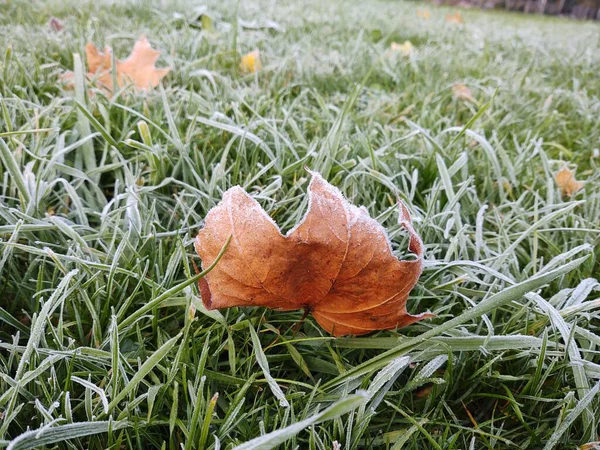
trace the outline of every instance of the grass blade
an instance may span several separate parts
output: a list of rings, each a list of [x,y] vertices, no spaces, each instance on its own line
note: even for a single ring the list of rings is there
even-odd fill
[[[181,333],[166,342],[158,349],[145,361],[132,378],[115,396],[108,406],[109,411],[113,409],[132,391],[137,388],[139,384],[148,373],[153,370],[156,365],[167,355],[181,337]]]
[[[281,444],[295,436],[301,431],[309,426],[317,424],[325,421],[334,419],[355,409],[365,402],[366,396],[363,391],[347,397],[337,402],[322,412],[314,415],[304,420],[295,423],[287,427],[267,434],[235,447],[234,450],[269,450]]]
[[[51,427],[43,427],[39,429],[27,431],[18,436],[10,442],[6,450],[27,450],[38,449],[44,446],[67,441],[73,439],[101,433],[106,433],[110,430],[119,430],[131,426],[130,422],[122,421],[113,422],[109,421],[98,421],[96,422],[81,422]]]
[[[251,324],[249,324],[249,327],[253,344],[254,353],[257,361],[262,370],[266,380],[271,390],[275,396],[279,400],[279,404],[283,407],[288,408],[290,405],[283,392],[277,383],[271,375],[267,359],[262,348],[259,337]]]
[[[322,387],[326,388],[338,385],[382,367],[390,361],[404,354],[410,349],[427,340],[448,331],[457,326],[488,313],[499,307],[521,298],[526,294],[543,286],[554,279],[571,271],[580,265],[589,258],[588,254],[552,271],[531,278],[527,280],[509,287],[494,295],[458,316],[418,336],[408,339],[398,346],[372,359],[349,370],[342,375],[327,383]],[[585,250],[589,253],[592,249],[588,248]]]
[[[561,424],[554,432],[544,447],[544,450],[551,450],[557,445],[561,438],[573,423],[588,407],[600,392],[600,382],[598,382],[577,404],[569,413]]]
[[[0,157],[3,164],[14,182],[26,206],[30,200],[30,195],[26,185],[26,183],[22,173],[12,153],[2,138],[0,138]]]

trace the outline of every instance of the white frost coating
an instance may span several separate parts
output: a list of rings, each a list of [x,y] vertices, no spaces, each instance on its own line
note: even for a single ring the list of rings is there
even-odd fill
[[[251,200],[259,208],[257,208],[260,215],[273,225],[277,231],[281,234],[279,226],[277,224],[267,213],[254,198],[247,193],[242,187],[238,185],[233,187],[229,189],[224,193],[223,200],[209,211],[207,217],[210,215],[213,210],[223,203],[225,203],[226,198],[228,199],[233,196],[234,192],[239,192]],[[254,211],[245,210],[244,212],[247,212],[251,214],[245,214],[245,219],[251,222],[257,222],[257,219],[254,214]]]
[[[319,173],[306,169],[311,174],[312,178],[309,184],[308,190],[309,198],[307,209],[302,219],[287,233],[286,237],[289,236],[305,222],[309,213],[312,208],[312,203],[314,200],[312,190],[312,186],[315,181],[322,181],[329,192],[340,199],[345,207],[344,212],[346,215],[347,220],[346,220],[349,240],[351,236],[350,227],[351,229],[350,220],[347,215],[348,210],[353,213],[356,214],[354,210],[358,209],[347,201],[339,189],[325,181]]]
[[[410,356],[402,356],[393,360],[381,370],[377,374],[369,386],[367,393],[367,400],[371,400],[385,385],[389,380],[408,366],[411,360]]]
[[[258,217],[254,215],[257,213],[263,218],[267,220],[278,232],[282,237],[288,237],[292,234],[305,222],[315,200],[312,189],[312,185],[317,181],[322,181],[329,193],[341,200],[344,207],[343,211],[346,215],[347,221],[348,239],[350,240],[353,228],[359,224],[362,218],[363,229],[360,232],[365,232],[371,235],[383,235],[387,244],[387,249],[393,254],[391,242],[385,228],[378,222],[370,216],[366,208],[363,206],[358,207],[352,204],[346,199],[338,188],[326,182],[320,174],[314,171],[308,170],[312,177],[308,189],[308,193],[309,197],[307,210],[301,220],[291,229],[284,236],[277,223],[267,213],[254,198],[247,193],[240,185],[229,188],[224,194],[222,201],[208,212],[207,219],[210,217],[213,210],[224,203],[232,204],[231,200],[237,192],[250,199],[257,206],[256,211],[252,210],[246,210],[245,220],[249,222],[259,222]],[[411,238],[417,239],[422,247],[422,242],[420,237],[411,226],[411,220],[406,207],[403,203],[400,203],[400,213],[399,221],[407,230],[411,234]],[[422,259],[422,255],[417,255],[418,259]]]

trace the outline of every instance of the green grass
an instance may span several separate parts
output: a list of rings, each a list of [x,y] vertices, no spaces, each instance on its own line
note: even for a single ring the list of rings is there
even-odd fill
[[[335,440],[345,449],[440,449],[571,448],[599,439],[600,341],[599,228],[600,216],[600,61],[598,24],[494,12],[463,11],[465,26],[444,23],[445,9],[431,8],[432,20],[417,19],[419,3],[343,0],[296,2],[210,0],[203,11],[196,2],[22,1],[0,3],[0,445],[12,448],[102,448],[230,449],[267,433],[283,430],[241,448],[333,449]],[[285,231],[305,214],[308,176],[305,165],[320,173],[388,228],[397,255],[405,253],[406,236],[397,223],[396,197],[407,202],[426,246],[426,268],[409,301],[409,312],[433,311],[437,316],[400,330],[336,339],[327,336],[309,316],[295,336],[292,329],[303,313],[247,308],[210,312],[203,309],[194,280],[192,242],[206,214],[230,186],[240,185],[253,194]],[[164,54],[158,64],[174,68],[161,88],[145,96],[126,90],[113,97],[63,89],[57,77],[71,69],[88,39],[124,58],[142,33]],[[562,198],[553,175],[567,163],[586,184],[573,198]],[[264,68],[256,77],[239,75],[239,55],[257,48],[261,51]],[[389,43],[410,40],[417,50],[410,58],[389,58]],[[477,103],[454,99],[451,88],[458,81],[470,87]],[[211,16],[215,31],[201,30],[196,19],[202,11]],[[64,21],[65,30],[56,34],[46,24],[53,15]]]

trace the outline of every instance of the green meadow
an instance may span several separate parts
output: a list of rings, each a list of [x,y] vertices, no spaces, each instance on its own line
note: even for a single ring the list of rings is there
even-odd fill
[[[492,11],[460,10],[464,24],[445,21],[456,10],[419,2],[382,0],[232,1],[13,0],[0,3],[0,447],[11,449],[290,449],[331,450],[378,449],[599,449],[600,387],[600,190],[600,24],[590,22]],[[395,256],[407,256],[408,235],[398,223],[397,198],[406,203],[425,246],[425,269],[407,301],[409,313],[432,312],[434,317],[400,329],[334,339],[301,311],[279,311],[256,307],[206,311],[198,292],[193,242],[208,212],[230,187],[239,185],[252,195],[285,232],[306,214],[309,175],[305,168],[316,171],[386,228]],[[126,85],[109,94],[85,77],[85,45],[111,46],[116,58],[124,59],[142,34],[162,53],[156,65],[172,69],[157,88],[145,93]],[[562,191],[554,177],[566,166],[583,185],[571,195]],[[262,69],[251,74],[240,71],[241,56],[258,48]],[[412,50],[392,51],[390,46],[410,41]],[[74,71],[73,86],[62,81],[66,71]],[[59,32],[48,23],[53,16],[63,23]]]

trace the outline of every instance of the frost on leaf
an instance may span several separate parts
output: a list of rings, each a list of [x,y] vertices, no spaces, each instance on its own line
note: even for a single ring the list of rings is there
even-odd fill
[[[406,300],[422,271],[423,243],[412,226],[408,210],[400,203],[400,222],[410,234],[409,248],[417,257],[412,260],[399,260],[393,255],[386,232],[376,220],[370,218],[366,209],[351,205],[336,188],[325,181],[319,174],[313,172],[309,190],[309,208],[303,220],[285,236],[257,202],[240,187],[234,187],[225,192],[222,201],[207,214],[204,227],[195,239],[195,248],[202,261],[203,268],[207,268],[216,258],[227,239],[231,236],[231,241],[222,258],[200,283],[203,304],[210,310],[238,306],[260,306],[283,310],[305,309],[309,311],[323,328],[335,336],[365,334],[372,331],[402,327],[432,315],[428,314],[413,316],[406,312]]]

